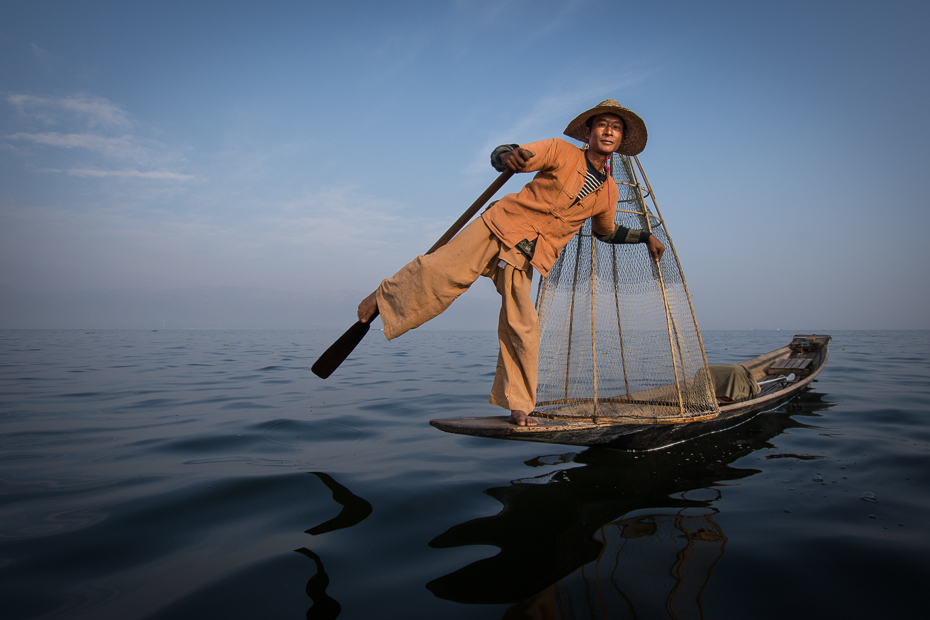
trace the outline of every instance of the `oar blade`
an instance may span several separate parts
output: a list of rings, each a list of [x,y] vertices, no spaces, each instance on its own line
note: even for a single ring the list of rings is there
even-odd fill
[[[311,367],[311,371],[322,379],[326,379],[340,366],[368,332],[370,328],[370,322],[364,323],[357,321],[334,343],[325,351]]]

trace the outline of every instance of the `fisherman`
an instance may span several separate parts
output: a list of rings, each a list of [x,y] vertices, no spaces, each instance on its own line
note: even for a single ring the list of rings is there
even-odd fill
[[[451,240],[432,254],[420,256],[385,281],[359,304],[357,316],[365,324],[380,312],[386,338],[391,340],[439,315],[481,275],[492,279],[502,299],[498,328],[500,350],[489,403],[510,410],[510,423],[521,426],[536,426],[530,415],[535,408],[540,337],[537,312],[531,298],[533,267],[546,277],[562,249],[590,217],[592,229],[598,240],[609,243],[644,243],[653,259],[659,261],[665,249],[663,243],[646,231],[628,229],[615,223],[618,188],[608,169],[612,152],[633,156],[643,151],[647,140],[646,126],[640,117],[610,98],[572,120],[563,133],[585,143],[582,149],[556,138],[522,145],[503,145],[492,151],[491,162],[497,171],[536,172],[535,177],[518,193],[504,196]]]

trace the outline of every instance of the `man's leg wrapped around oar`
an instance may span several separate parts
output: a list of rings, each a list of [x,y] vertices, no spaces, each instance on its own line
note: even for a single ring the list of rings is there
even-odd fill
[[[439,315],[480,276],[491,277],[503,299],[498,332],[501,347],[494,384],[489,402],[511,411],[511,421],[517,424],[536,424],[526,416],[535,407],[539,338],[536,312],[530,299],[532,269],[520,253],[504,246],[479,217],[470,224],[446,245],[431,254],[417,257],[390,278],[383,281],[376,292],[377,306],[383,321],[385,337],[393,339]],[[511,263],[517,263],[521,268],[515,268]]]

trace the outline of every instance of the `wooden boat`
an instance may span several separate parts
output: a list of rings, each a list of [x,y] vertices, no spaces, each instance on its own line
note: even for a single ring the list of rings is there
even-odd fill
[[[624,449],[645,450],[663,447],[737,425],[759,413],[772,410],[790,401],[806,390],[823,369],[828,359],[830,335],[799,335],[789,345],[739,363],[749,369],[761,388],[760,394],[752,399],[719,406],[719,415],[710,418],[686,422],[666,422],[659,418],[643,415],[642,419],[577,418],[571,419],[538,411],[532,412],[538,426],[519,427],[509,423],[507,416],[439,419],[429,421],[431,425],[445,432],[491,438],[584,446],[605,446]]]

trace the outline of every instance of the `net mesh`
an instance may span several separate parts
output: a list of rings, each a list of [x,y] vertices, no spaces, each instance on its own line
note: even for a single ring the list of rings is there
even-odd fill
[[[670,422],[712,417],[719,412],[709,381],[706,358],[680,265],[662,220],[645,204],[648,197],[659,213],[653,197],[640,185],[630,157],[614,154],[610,170],[619,188],[616,222],[626,227],[650,230],[668,248],[657,268],[644,244],[606,244],[592,238],[590,219],[564,249],[548,275],[540,280],[536,302],[540,318],[541,343],[536,413],[544,416],[625,419],[632,421]]]

